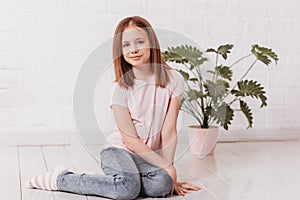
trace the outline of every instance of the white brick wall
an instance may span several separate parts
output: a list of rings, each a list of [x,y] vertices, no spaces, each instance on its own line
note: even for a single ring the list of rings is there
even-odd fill
[[[132,15],[140,15],[148,19],[155,28],[174,30],[193,39],[204,49],[228,42],[235,44],[234,57],[241,55],[249,50],[252,43],[257,43],[271,47],[279,54],[280,60],[278,66],[272,66],[262,70],[259,65],[249,76],[255,78],[262,82],[266,88],[269,99],[267,109],[254,109],[255,128],[299,128],[300,94],[299,69],[300,43],[300,11],[300,2],[293,0],[288,0],[279,2],[274,0],[232,0],[228,1],[220,0],[189,0],[185,1],[177,0],[123,0],[21,0],[0,0],[0,135],[8,130],[19,132],[26,130],[74,130],[72,110],[72,94],[77,75],[83,62],[94,49],[112,36],[116,24],[124,17]],[[231,128],[244,128],[246,124],[244,118],[238,118]],[[106,113],[102,120],[108,117]]]

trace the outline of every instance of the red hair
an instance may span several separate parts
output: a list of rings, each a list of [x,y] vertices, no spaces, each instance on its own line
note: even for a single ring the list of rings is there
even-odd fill
[[[148,21],[141,17],[137,16],[128,17],[120,21],[116,28],[114,35],[113,46],[114,72],[115,70],[115,81],[119,83],[120,86],[126,88],[131,87],[134,83],[134,79],[135,77],[132,69],[132,65],[126,62],[122,54],[122,34],[125,29],[130,26],[136,26],[146,31],[149,39],[150,45],[150,64],[151,70],[155,75],[156,84],[162,86],[160,87],[165,87],[169,83],[170,79],[170,67],[166,63],[163,58],[160,50],[160,46],[156,35],[152,27]]]

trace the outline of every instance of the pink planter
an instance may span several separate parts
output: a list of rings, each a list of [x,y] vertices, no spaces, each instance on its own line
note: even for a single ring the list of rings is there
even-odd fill
[[[199,126],[188,126],[189,130],[188,134],[189,138],[189,143],[191,151],[194,155],[205,158],[208,155],[213,155],[217,141],[218,135],[218,127],[213,126],[208,129],[199,128]]]

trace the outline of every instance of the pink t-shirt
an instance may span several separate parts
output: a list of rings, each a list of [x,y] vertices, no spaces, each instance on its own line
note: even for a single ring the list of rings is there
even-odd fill
[[[139,80],[135,80],[135,84],[128,89],[122,88],[116,83],[114,83],[114,89],[111,101],[111,105],[119,105],[128,108],[133,123],[136,129],[137,134],[140,140],[141,140],[150,148],[155,151],[159,150],[161,147],[161,139],[160,134],[171,98],[177,97],[182,95],[185,89],[185,83],[181,74],[172,68],[171,73],[171,78],[169,84],[164,88],[155,85],[155,78],[154,74],[148,81]],[[127,149],[123,143],[121,135],[117,127],[115,130],[108,138],[105,147],[114,146],[120,148]]]

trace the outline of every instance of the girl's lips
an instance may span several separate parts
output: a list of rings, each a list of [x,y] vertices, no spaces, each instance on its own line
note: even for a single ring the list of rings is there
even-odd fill
[[[138,59],[143,56],[142,55],[130,57],[132,59]]]

